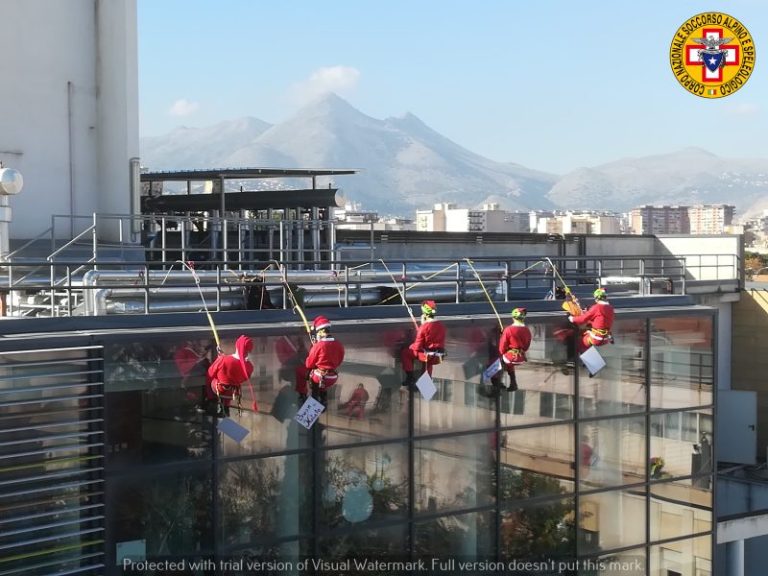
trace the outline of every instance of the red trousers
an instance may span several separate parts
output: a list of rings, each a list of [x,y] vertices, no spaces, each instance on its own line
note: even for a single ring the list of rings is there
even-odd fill
[[[308,381],[316,385],[322,390],[326,390],[335,385],[338,380],[338,373],[334,370],[308,369],[302,365],[298,365],[295,372],[296,376],[296,390],[299,394],[308,395]]]
[[[415,352],[406,346],[401,352],[401,359],[402,367],[405,372],[414,372],[414,360],[419,360],[426,369],[430,376],[432,375],[433,366],[442,362],[442,356],[440,355],[429,354],[422,352]]]

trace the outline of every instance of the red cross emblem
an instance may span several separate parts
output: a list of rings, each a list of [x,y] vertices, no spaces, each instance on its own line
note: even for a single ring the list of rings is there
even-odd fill
[[[685,44],[685,53],[686,65],[691,66],[700,66],[702,71],[702,83],[722,83],[722,67],[718,65],[714,71],[707,67],[700,57],[706,58],[707,56],[702,49],[702,44]],[[723,53],[722,57],[723,61],[722,66],[738,66],[740,63],[740,48],[739,44],[720,44],[719,48]],[[723,28],[703,28],[702,33],[705,38],[716,39],[723,39]]]

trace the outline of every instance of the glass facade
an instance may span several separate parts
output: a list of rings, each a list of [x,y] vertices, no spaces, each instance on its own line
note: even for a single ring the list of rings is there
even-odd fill
[[[243,330],[255,339],[253,389],[261,411],[232,410],[232,419],[249,431],[240,444],[217,430],[215,418],[197,410],[212,342],[171,334],[105,340],[107,565],[117,575],[121,547],[141,541],[147,557],[231,557],[408,560],[423,558],[478,560],[558,559],[575,574],[613,574],[620,563],[628,574],[711,574],[713,383],[713,313],[703,308],[680,315],[680,311],[638,311],[619,315],[613,331],[615,343],[598,349],[608,365],[592,379],[571,357],[561,319],[528,317],[534,339],[528,362],[517,369],[518,391],[494,396],[480,382],[480,372],[492,361],[488,342],[495,335],[496,320],[446,319],[448,357],[433,370],[437,392],[429,402],[402,389],[397,349],[411,337],[407,323],[337,323],[333,332],[348,351],[338,384],[330,390],[327,408],[313,428],[307,431],[292,419],[298,407],[294,391],[295,367],[306,356],[307,338],[295,330],[287,336],[275,328]],[[223,333],[225,352],[239,333]],[[351,401],[359,387],[365,388],[364,402]],[[250,391],[245,387],[243,406],[250,407]]]

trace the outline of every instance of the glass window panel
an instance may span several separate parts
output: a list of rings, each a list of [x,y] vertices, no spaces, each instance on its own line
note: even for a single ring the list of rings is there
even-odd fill
[[[591,400],[592,411],[581,413],[582,417],[610,415],[645,411],[646,399],[644,354],[646,334],[644,320],[616,320],[612,329],[614,343],[597,348],[607,366],[590,379],[584,369],[580,372],[579,389],[579,397]]]
[[[414,411],[414,425],[416,434],[430,434],[442,431],[472,430],[482,428],[492,428],[495,423],[495,400],[478,394],[478,384],[461,381],[454,381],[444,378],[433,378],[437,391],[432,399],[428,401],[423,399],[422,395],[417,391],[413,393]]]
[[[713,359],[712,317],[702,316],[678,316],[652,319],[650,339],[651,359],[651,408],[672,408],[707,405],[712,404]]]
[[[580,425],[580,448],[579,452],[580,480],[582,490],[642,482],[646,480],[647,459],[645,453],[645,418],[640,416],[585,422]]]
[[[496,438],[494,433],[478,434],[415,442],[415,491],[416,497],[415,508],[417,512],[435,513],[439,511],[471,508],[495,502],[495,472]]]
[[[326,451],[323,455],[323,474],[317,484],[320,500],[320,523],[324,530],[338,527],[363,526],[365,522],[385,520],[402,517],[407,513],[408,499],[406,444],[389,444]]]
[[[318,538],[319,557],[325,560],[334,561],[353,558],[359,561],[371,560],[394,561],[402,561],[407,560],[408,525],[404,524],[381,528],[357,530],[347,533],[327,537],[325,536]]]
[[[712,510],[712,491],[711,486],[698,486],[694,485],[688,480],[676,480],[658,483],[654,483],[651,487],[652,493],[662,499],[669,501],[673,501],[685,505],[690,505],[697,508],[708,510]]]
[[[532,503],[520,503],[512,507],[506,507],[502,513],[500,531],[502,557],[509,560],[547,560],[551,558],[563,559],[575,556],[576,534],[574,515],[575,506],[573,497]]]
[[[458,558],[463,561],[475,559],[487,559],[492,558],[495,552],[495,514],[491,512],[482,512],[457,515],[447,515],[431,521],[416,523],[414,548],[416,556],[443,560]],[[434,568],[445,573],[452,573],[457,570],[457,566],[443,563]]]
[[[505,502],[548,495],[557,495],[573,491],[574,463],[574,429],[572,424],[523,429],[516,429],[502,432],[501,454],[502,498]]]
[[[661,433],[651,435],[651,459],[655,459],[656,464],[651,471],[652,480],[692,475],[710,475],[712,470],[712,448],[710,431],[711,423],[711,409],[704,409],[694,411],[659,414],[651,414],[651,428]],[[659,458],[664,465],[659,467]],[[649,466],[654,463],[649,461]],[[705,478],[702,482],[707,483]]]
[[[520,416],[524,415],[526,410],[526,393],[530,394],[530,391],[520,390],[508,393],[504,393],[500,395],[500,409],[502,416],[512,414]]]
[[[296,572],[290,572],[297,562],[311,556],[313,552],[312,541],[307,538],[292,540],[285,540],[278,543],[254,543],[235,549],[228,550],[219,557],[222,562],[230,561],[238,563],[243,559],[263,562],[267,561],[280,562],[284,563],[280,570],[271,572],[265,569],[259,572],[263,574],[279,573],[283,574]],[[232,568],[232,574],[242,574],[238,570],[239,566],[235,564]]]
[[[209,466],[195,466],[195,469],[186,469],[170,473],[136,476],[123,475],[110,480],[107,494],[108,520],[113,540],[118,542],[142,539],[146,541],[147,557],[165,556],[188,557],[211,551],[213,544],[213,497],[212,475]]]
[[[225,549],[238,549],[265,538],[293,536],[309,531],[311,506],[311,462],[308,455],[291,455],[225,463],[221,463],[219,469],[219,545]]]
[[[582,565],[588,569],[593,568],[586,563],[594,562],[594,572],[589,573],[601,576],[645,576],[646,572],[646,551],[642,548],[628,550],[613,554],[604,555],[592,560],[584,560]]]
[[[579,521],[579,540],[583,545],[583,550],[588,553],[620,548],[635,545],[639,545],[645,542],[645,509],[646,495],[645,488],[641,487],[636,489],[615,491],[584,495],[580,498]]]
[[[712,541],[711,536],[700,536],[652,546],[650,550],[650,576],[667,576],[674,574],[697,576],[712,576],[712,560],[711,553]]]
[[[183,394],[175,389],[162,391],[127,391],[107,393],[105,403],[106,412],[107,452],[108,463],[113,466],[130,466],[142,463],[151,463],[193,459],[205,459],[211,456],[215,422],[211,417],[190,411],[183,417],[165,410],[183,399]]]
[[[549,392],[540,392],[539,416],[547,418],[554,418],[554,394]]]
[[[670,499],[678,494],[682,489],[672,483],[655,484],[651,489],[650,516],[651,539],[655,541],[671,539],[703,532],[712,532],[712,513],[711,509],[703,509],[686,505],[685,503]],[[711,507],[711,492],[709,505]]]

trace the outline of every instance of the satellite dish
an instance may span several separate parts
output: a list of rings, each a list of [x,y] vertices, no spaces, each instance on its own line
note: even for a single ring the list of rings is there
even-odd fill
[[[0,194],[5,195],[15,195],[19,193],[23,186],[23,179],[21,174],[18,170],[10,168],[0,169]]]

